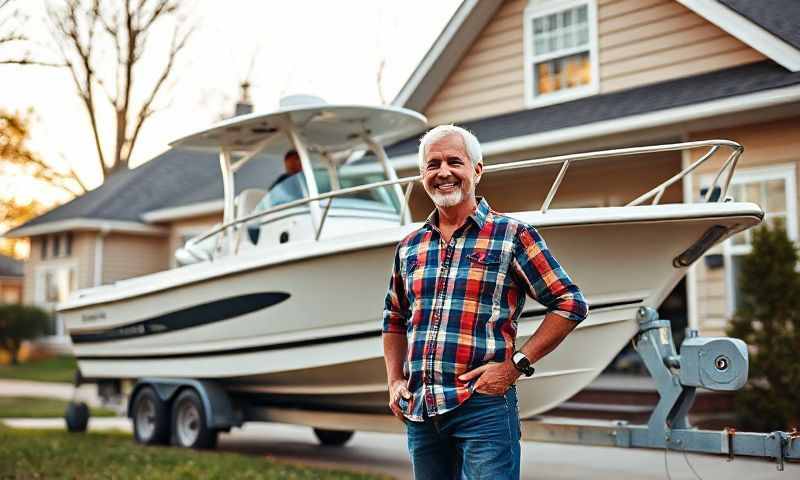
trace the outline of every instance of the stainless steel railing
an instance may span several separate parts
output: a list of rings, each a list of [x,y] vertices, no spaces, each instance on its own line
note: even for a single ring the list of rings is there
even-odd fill
[[[561,169],[553,182],[540,209],[541,213],[546,213],[555,197],[569,167],[574,163],[603,158],[623,157],[664,152],[703,149],[708,149],[702,156],[675,175],[628,203],[625,207],[639,205],[650,199],[652,205],[658,204],[667,188],[679,181],[711,158],[721,149],[725,148],[731,151],[718,170],[705,196],[705,202],[709,201],[721,178],[725,176],[724,183],[720,188],[720,194],[716,201],[721,202],[725,200],[737,162],[743,151],[743,147],[738,143],[727,140],[708,140],[701,141],[607,150],[564,155],[519,161],[487,166],[483,169],[484,175],[489,173],[561,164]],[[187,242],[187,248],[222,232],[227,232],[236,227],[258,218],[313,202],[330,199],[325,209],[318,228],[315,233],[315,239],[319,239],[333,199],[338,197],[396,185],[405,186],[404,199],[399,218],[402,225],[414,183],[421,181],[421,175],[392,180],[388,180],[355,187],[345,188],[314,196],[293,201],[242,217],[216,227],[206,233]]]

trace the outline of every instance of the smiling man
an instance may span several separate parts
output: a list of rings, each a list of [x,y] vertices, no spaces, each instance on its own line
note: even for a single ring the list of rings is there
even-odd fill
[[[383,315],[383,338],[391,411],[407,425],[408,443],[415,479],[482,478],[493,479],[519,479],[520,434],[515,382],[521,375],[532,376],[535,362],[554,349],[589,311],[581,292],[550,252],[535,228],[493,211],[485,199],[474,197],[484,167],[479,141],[467,130],[449,124],[429,130],[420,141],[419,158],[423,187],[436,207],[423,226],[403,239],[397,248]],[[527,294],[548,308],[542,324],[523,346],[516,345],[517,322]]]

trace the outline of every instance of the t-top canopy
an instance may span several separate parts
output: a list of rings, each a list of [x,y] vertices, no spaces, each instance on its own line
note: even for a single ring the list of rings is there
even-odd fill
[[[291,128],[298,134],[307,148],[314,151],[331,153],[349,150],[360,150],[368,148],[365,136],[382,145],[389,144],[421,132],[426,127],[427,121],[423,115],[411,110],[390,106],[329,105],[321,101],[315,104],[285,106],[272,113],[256,113],[239,116],[224,121],[206,130],[186,136],[171,143],[172,147],[208,150],[224,148],[232,152],[246,152],[261,147],[267,138],[274,137],[262,151],[281,155],[293,147],[286,135]]]

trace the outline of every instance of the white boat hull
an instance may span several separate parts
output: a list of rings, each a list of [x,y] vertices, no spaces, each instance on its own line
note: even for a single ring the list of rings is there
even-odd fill
[[[282,245],[266,252],[253,250],[233,258],[176,269],[80,293],[59,309],[72,338],[81,373],[88,378],[186,377],[221,380],[232,391],[246,392],[268,404],[346,411],[385,411],[387,396],[380,332],[383,301],[395,244],[416,225],[304,244]],[[729,228],[728,235],[759,223],[763,213],[755,204],[671,205],[526,213],[512,215],[537,226],[556,257],[582,289],[591,306],[589,317],[551,354],[538,363],[535,377],[519,381],[520,414],[524,419],[558,405],[592,381],[637,331],[636,310],[641,306],[657,307],[685,273],[685,267],[674,267],[672,261],[717,224]],[[519,323],[519,336],[526,337],[536,329],[545,310],[529,299]]]

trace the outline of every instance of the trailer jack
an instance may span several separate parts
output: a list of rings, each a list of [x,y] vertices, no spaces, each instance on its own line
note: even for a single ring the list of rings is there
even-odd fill
[[[723,337],[700,337],[692,334],[682,342],[680,356],[676,352],[669,321],[660,319],[653,308],[641,307],[637,313],[639,328],[634,345],[655,383],[660,398],[646,425],[635,425],[617,421],[611,425],[584,423],[572,420],[545,419],[525,423],[525,440],[637,448],[673,449],[678,451],[727,455],[729,462],[737,456],[775,458],[779,472],[784,470],[784,460],[800,460],[800,433],[795,429],[791,432],[778,431],[767,433],[740,432],[733,428],[716,431],[693,428],[689,422],[688,413],[694,401],[698,387],[719,391],[732,391],[740,389],[746,382],[748,374],[748,357],[746,344],[739,339]]]

